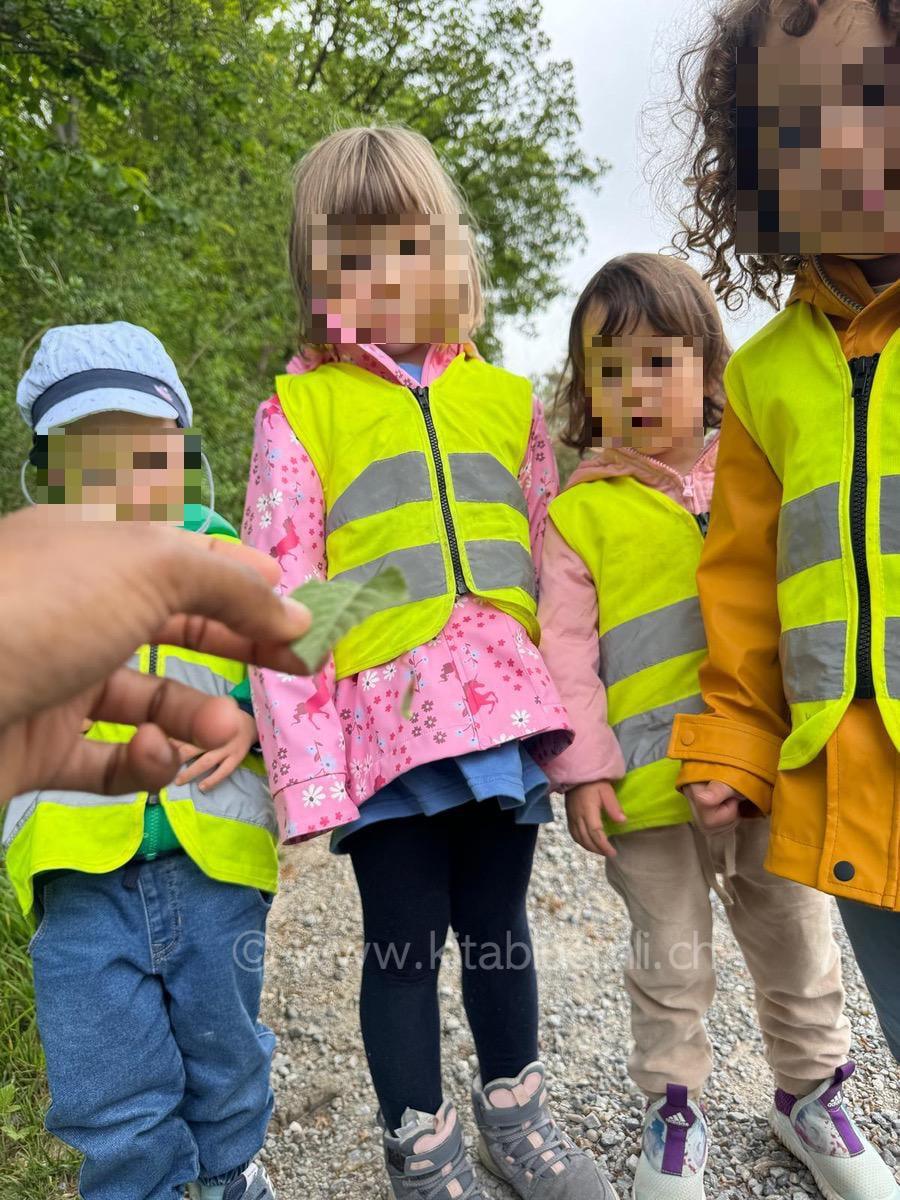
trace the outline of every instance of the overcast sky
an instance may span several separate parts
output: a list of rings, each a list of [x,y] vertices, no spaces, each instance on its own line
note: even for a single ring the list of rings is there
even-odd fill
[[[554,58],[566,58],[573,62],[585,150],[611,163],[598,195],[579,195],[588,236],[587,244],[566,265],[564,275],[570,294],[556,301],[536,319],[533,334],[510,322],[502,327],[505,366],[533,377],[560,364],[564,354],[569,320],[574,300],[591,275],[610,257],[630,251],[659,251],[669,240],[672,222],[655,210],[642,173],[647,151],[639,126],[642,108],[649,102],[674,94],[674,67],[677,53],[691,31],[679,13],[702,12],[705,6],[694,0],[545,0],[543,23],[552,41]],[[739,318],[723,313],[729,336],[736,347],[769,318],[773,311],[760,303]]]

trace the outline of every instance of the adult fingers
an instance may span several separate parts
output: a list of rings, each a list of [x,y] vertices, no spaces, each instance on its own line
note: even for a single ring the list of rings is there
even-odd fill
[[[138,791],[156,792],[171,782],[178,768],[177,753],[161,729],[152,725],[142,725],[129,743],[112,744],[93,740],[79,739],[72,751],[47,785],[64,790],[74,790],[105,795],[118,795]]]
[[[210,618],[179,613],[167,619],[150,640],[159,643],[183,647],[188,649],[291,674],[307,674],[307,667],[284,642],[260,641],[234,632],[221,622]],[[300,636],[309,626],[308,611],[300,605],[295,628],[299,628],[301,632],[290,636],[289,640]],[[273,596],[275,602],[295,606],[293,601],[280,601]]]
[[[257,645],[291,643],[309,629],[310,615],[305,607],[287,597],[276,595],[262,570],[267,558],[258,551],[219,539],[181,536],[178,540],[178,552],[165,556],[166,590],[171,602],[170,614],[192,614],[214,620],[249,641],[251,654]]]
[[[217,538],[209,538],[202,534],[193,533],[189,531],[179,531],[202,542],[204,547],[212,544],[218,547],[213,553],[224,556],[251,569],[262,576],[269,585],[273,587],[279,583],[282,575],[281,567],[274,557],[238,541],[225,540]]]
[[[147,723],[158,725],[168,737],[209,749],[220,746],[239,733],[241,728],[241,711],[228,696],[211,697],[175,680],[143,675],[129,668],[123,667],[114,672],[104,683],[91,707],[91,716],[95,719],[139,726]],[[177,761],[176,751],[170,746],[173,758]]]

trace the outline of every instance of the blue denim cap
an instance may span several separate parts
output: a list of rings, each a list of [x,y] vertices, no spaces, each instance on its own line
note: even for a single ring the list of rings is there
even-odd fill
[[[158,338],[143,327],[120,321],[104,324],[60,326],[45,333],[30,365],[17,387],[17,405],[24,421],[38,436],[95,413],[127,412],[145,416],[175,419],[180,427],[189,428],[192,423],[192,406],[173,362]]]

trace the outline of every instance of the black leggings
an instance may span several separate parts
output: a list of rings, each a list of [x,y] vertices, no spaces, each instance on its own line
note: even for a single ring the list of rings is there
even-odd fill
[[[365,943],[360,1002],[362,1035],[373,1082],[388,1129],[397,1129],[406,1106],[434,1114],[442,1103],[438,979],[441,951],[451,925],[461,952],[463,1000],[477,1051],[483,1081],[513,1076],[538,1057],[537,1036],[538,1012],[536,975],[525,904],[538,826],[515,824],[514,814],[492,801],[472,802],[433,816],[422,815],[379,822],[354,833],[346,840],[361,895]]]

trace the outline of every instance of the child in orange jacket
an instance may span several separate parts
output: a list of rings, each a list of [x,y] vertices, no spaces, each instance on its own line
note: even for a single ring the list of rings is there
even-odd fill
[[[900,1060],[900,732],[897,668],[900,541],[900,415],[896,403],[900,314],[900,208],[897,92],[899,13],[895,0],[724,0],[710,32],[693,50],[700,67],[687,108],[696,117],[691,153],[694,196],[684,218],[683,244],[709,254],[715,291],[728,302],[750,293],[778,302],[782,277],[795,277],[785,309],[734,355],[725,378],[728,396],[710,530],[697,578],[710,652],[700,676],[707,713],[677,719],[669,752],[685,762],[679,780],[705,829],[727,829],[750,804],[772,815],[768,870],[835,895],[892,1052]]]

